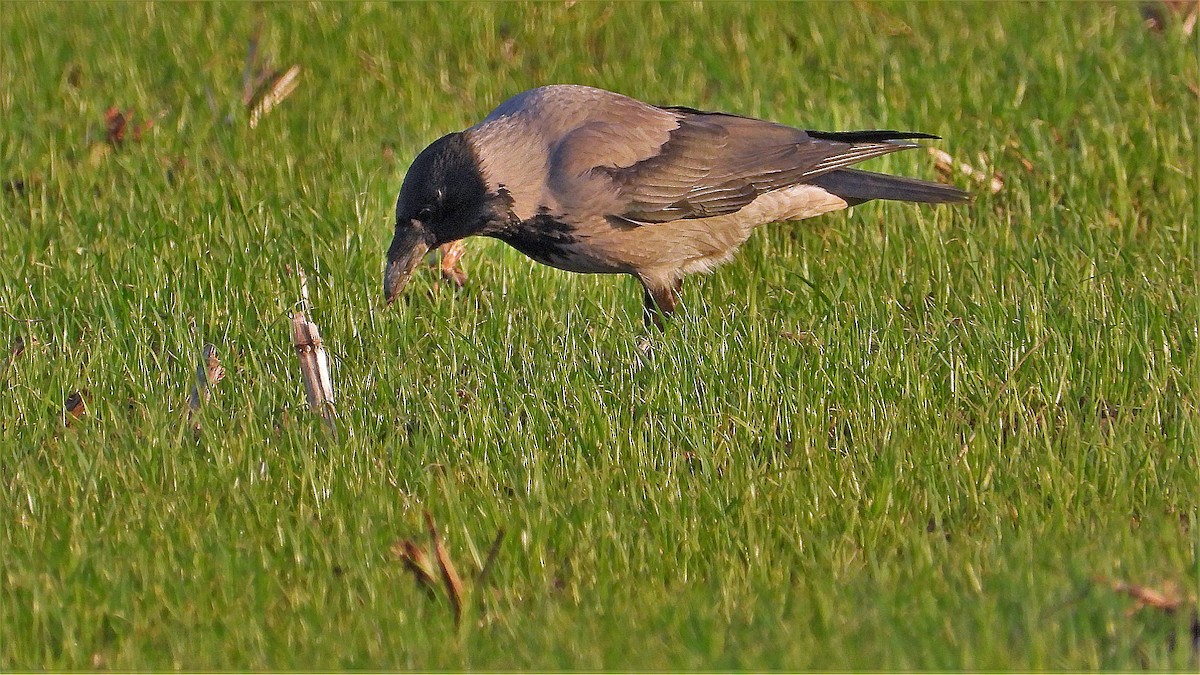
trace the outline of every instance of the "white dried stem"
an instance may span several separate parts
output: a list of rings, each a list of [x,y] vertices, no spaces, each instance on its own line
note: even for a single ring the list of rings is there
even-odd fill
[[[302,309],[292,315],[293,338],[299,360],[307,397],[310,408],[318,411],[328,419],[334,399],[328,360],[317,326],[310,320]]]
[[[311,310],[312,306],[310,300],[307,277],[302,267],[298,267],[296,273],[299,279],[302,304],[302,310],[306,311]]]
[[[293,92],[298,84],[298,79],[301,70],[299,65],[293,65],[279,77],[272,80],[259,97],[251,110],[249,123],[251,128],[256,128],[261,118],[267,114]]]
[[[979,184],[986,185],[993,194],[1000,192],[1004,186],[1004,180],[998,172],[987,173],[968,164],[957,160],[948,153],[938,148],[928,147],[928,151],[935,161],[935,168],[944,175],[949,176],[957,172],[968,176]]]

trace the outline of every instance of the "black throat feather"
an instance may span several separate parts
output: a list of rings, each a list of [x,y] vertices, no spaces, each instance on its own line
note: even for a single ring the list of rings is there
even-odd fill
[[[553,216],[543,207],[533,218],[521,220],[510,211],[510,221],[504,228],[488,234],[506,243],[537,262],[548,265],[561,268],[570,266],[570,245],[576,243],[577,239],[574,226],[564,220]]]

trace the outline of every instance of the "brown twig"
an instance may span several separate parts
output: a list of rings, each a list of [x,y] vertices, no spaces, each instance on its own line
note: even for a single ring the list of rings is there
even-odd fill
[[[1004,186],[1003,177],[997,172],[993,171],[990,175],[964,162],[958,161],[948,153],[938,148],[928,147],[929,154],[934,158],[937,171],[947,178],[957,172],[965,174],[978,183],[987,186],[993,194],[1000,192]]]
[[[433,550],[447,595],[451,603],[456,625],[461,622],[463,610],[463,601],[464,595],[462,582],[443,544],[432,516],[426,511],[424,515],[429,530]]]
[[[1,313],[12,321],[22,323],[30,324],[37,323],[41,323],[46,320],[42,318],[32,317],[19,317],[14,315],[5,308],[0,308],[0,313]]]
[[[504,528],[500,528],[497,533],[490,547],[484,562],[476,579],[475,588],[482,588],[486,586],[495,561],[497,558],[503,541],[506,534]]]
[[[424,590],[435,596],[439,587],[443,589],[449,601],[456,625],[460,626],[467,607],[468,593],[444,544],[433,517],[426,511],[424,516],[431,542],[430,553],[411,540],[406,539],[395,542],[391,548],[392,555],[404,564]],[[498,557],[505,534],[504,529],[500,527],[490,547],[485,560],[474,580],[472,588],[477,590],[485,587]]]

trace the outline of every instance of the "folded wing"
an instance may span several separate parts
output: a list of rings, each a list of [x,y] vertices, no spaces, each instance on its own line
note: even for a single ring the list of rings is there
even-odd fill
[[[636,148],[629,148],[628,120],[612,121],[610,135],[603,124],[592,124],[577,137],[567,136],[556,150],[558,173],[575,179],[554,182],[560,203],[567,207],[588,202],[599,207],[611,222],[630,226],[735,213],[762,194],[801,183],[814,183],[816,178],[858,162],[916,146],[905,139],[937,138],[926,134],[891,131],[839,132],[809,132],[757,119],[677,108],[653,108],[654,126],[661,129],[664,121],[675,122],[665,141],[652,150],[639,138]]]

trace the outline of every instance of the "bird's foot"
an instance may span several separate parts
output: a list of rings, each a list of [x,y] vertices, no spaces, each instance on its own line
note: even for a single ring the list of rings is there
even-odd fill
[[[436,254],[430,253],[428,260],[430,267],[437,268],[441,280],[448,282],[452,289],[456,290],[465,286],[468,276],[459,264],[465,252],[465,244],[460,240],[440,246]],[[440,289],[440,282],[436,281],[431,286],[430,294],[437,294]],[[438,259],[433,259],[435,255]]]
[[[457,289],[464,286],[468,277],[459,264],[465,252],[465,244],[460,240],[440,246],[441,256],[439,267],[442,278],[452,283]]]

